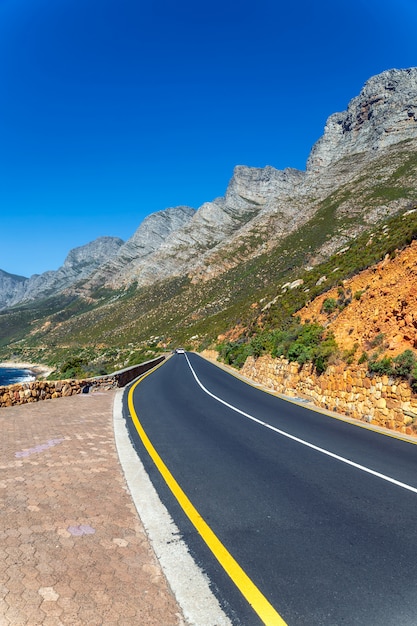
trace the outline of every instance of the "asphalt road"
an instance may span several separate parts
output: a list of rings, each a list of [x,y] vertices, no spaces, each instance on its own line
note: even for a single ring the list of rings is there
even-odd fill
[[[238,568],[228,573],[221,558],[214,556],[205,530],[196,530],[192,515],[187,517],[183,502],[179,503],[144,445],[133,421],[128,418],[128,426],[136,448],[160,496],[176,523],[194,558],[209,577],[213,591],[234,624],[247,626],[286,623],[290,626],[303,625],[415,626],[417,622],[417,445],[342,421],[260,391],[194,354],[174,356],[131,389],[131,413],[135,414],[164,466]],[[264,600],[264,604],[248,592],[251,583]]]

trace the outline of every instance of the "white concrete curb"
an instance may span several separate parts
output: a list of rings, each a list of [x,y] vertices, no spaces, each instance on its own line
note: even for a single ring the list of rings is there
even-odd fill
[[[157,494],[142,464],[131,443],[122,412],[124,389],[119,389],[115,395],[113,414],[114,432],[118,454],[128,487],[139,516],[144,526],[164,573],[189,626],[231,626],[231,622],[222,609],[209,587],[209,581],[190,555],[185,544],[180,537],[179,531]]]

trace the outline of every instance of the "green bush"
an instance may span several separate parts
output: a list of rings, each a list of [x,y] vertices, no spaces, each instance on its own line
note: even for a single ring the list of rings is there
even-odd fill
[[[235,367],[239,369],[244,365],[246,358],[252,354],[250,345],[247,340],[239,340],[234,342],[229,342],[222,344],[218,347],[220,357],[225,363]]]
[[[413,391],[417,392],[417,358],[415,353],[411,349],[407,349],[402,353],[398,355],[393,359],[389,357],[384,357],[378,361],[374,356],[368,363],[368,372],[379,375],[384,375],[394,376],[408,380]]]
[[[316,370],[317,374],[322,374],[326,369],[330,358],[338,353],[338,347],[336,341],[332,332],[327,332],[326,335],[322,336],[321,340],[316,347],[316,349],[312,360]]]
[[[393,359],[394,365],[394,370],[396,375],[402,377],[408,378],[412,373],[417,363],[416,355],[411,349],[408,349]]]
[[[375,348],[379,346],[382,346],[384,341],[384,334],[382,333],[378,333],[374,338],[374,339],[369,342],[369,344],[371,348]]]
[[[323,301],[322,308],[322,312],[328,314],[332,313],[337,307],[337,303],[336,299],[332,298],[327,298]]]
[[[80,357],[73,356],[64,361],[50,376],[49,378],[56,379],[74,379],[81,378],[85,377],[85,361]]]
[[[368,370],[370,373],[374,373],[378,375],[393,375],[394,373],[393,362],[392,358],[388,357],[384,357],[380,360],[370,360],[368,364]]]
[[[312,324],[306,324],[301,326],[297,338],[289,347],[286,357],[291,361],[295,361],[302,365],[310,361],[314,362],[318,347],[322,339],[324,330],[323,327],[314,323]]]
[[[364,351],[358,360],[358,364],[362,364],[369,360],[368,354]]]
[[[293,362],[303,365],[308,362],[312,362],[318,374],[324,373],[331,356],[337,352],[338,348],[333,333],[328,332],[321,326],[315,323],[301,324],[297,318],[287,329],[265,332],[259,332],[252,337],[222,344],[218,348],[220,359],[226,363],[238,368],[242,367],[248,356],[258,357],[265,353],[271,354],[274,358],[282,356]]]
[[[271,355],[275,358],[281,356],[287,356],[289,349],[291,345],[296,339],[298,335],[297,325],[294,326],[286,330],[273,331],[272,336],[272,342]]]
[[[259,334],[254,336],[251,340],[249,344],[249,354],[257,358],[261,356],[266,350],[265,344],[267,338],[262,336],[263,335]]]
[[[417,363],[413,368],[410,378],[410,385],[414,393],[417,393]]]

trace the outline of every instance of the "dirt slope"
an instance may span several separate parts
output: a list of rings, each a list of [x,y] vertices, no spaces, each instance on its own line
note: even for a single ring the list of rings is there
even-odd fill
[[[343,350],[350,350],[357,343],[356,357],[365,351],[372,355],[376,350],[393,357],[408,348],[417,349],[417,242],[415,241],[409,246],[400,252],[392,259],[387,256],[382,262],[343,282],[343,286],[330,290],[310,303],[298,313],[302,320],[316,321],[329,327],[334,333],[339,346]],[[327,299],[327,309],[331,309],[334,303],[328,299],[334,299],[340,305],[327,313],[323,312],[323,304]]]

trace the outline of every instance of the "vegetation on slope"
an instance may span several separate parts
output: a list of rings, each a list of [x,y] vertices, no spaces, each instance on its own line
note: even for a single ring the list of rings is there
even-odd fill
[[[174,278],[142,289],[133,285],[126,291],[99,290],[88,298],[62,295],[0,312],[0,358],[44,362],[56,368],[57,372],[103,373],[126,366],[135,359],[150,358],[156,350],[169,349],[180,344],[190,348],[201,349],[219,344],[218,336],[224,336],[220,351],[234,360],[230,345],[239,340],[239,365],[245,352],[256,354],[265,350],[277,353],[281,333],[288,333],[300,351],[296,358],[302,360],[307,352],[320,368],[322,356],[307,343],[306,350],[302,329],[292,325],[293,314],[312,299],[354,274],[410,243],[417,235],[417,212],[409,212],[416,205],[412,181],[417,169],[417,154],[404,152],[391,158],[365,164],[361,174],[317,204],[315,213],[295,232],[277,241],[275,248],[250,258],[207,282],[192,283],[188,276]],[[311,329],[312,335],[319,337],[318,346],[327,338],[332,345],[331,338],[323,331]],[[297,280],[299,287],[284,286]]]
[[[248,356],[259,356],[265,352],[275,356],[282,356],[301,365],[307,361],[313,362],[318,373],[322,373],[330,359],[341,358],[351,364],[357,350],[357,344],[349,350],[339,350],[332,331],[315,321],[304,320],[303,324],[294,314],[298,311],[309,301],[333,287],[337,287],[337,298],[324,298],[322,306],[323,312],[328,316],[342,310],[354,299],[360,300],[362,292],[353,293],[342,286],[342,281],[381,260],[387,255],[394,256],[417,236],[417,208],[413,208],[387,220],[377,228],[365,233],[353,241],[349,248],[332,256],[325,262],[310,270],[297,275],[301,284],[292,289],[284,284],[276,297],[264,306],[253,325],[246,328],[239,337],[221,343],[218,347],[220,356],[225,362],[240,368]],[[410,353],[406,351],[394,358],[377,359],[382,353],[377,351],[369,357],[369,372],[382,372],[392,376],[407,378],[414,389],[416,385],[417,368],[410,360]],[[405,360],[409,365],[407,372],[404,364]]]

